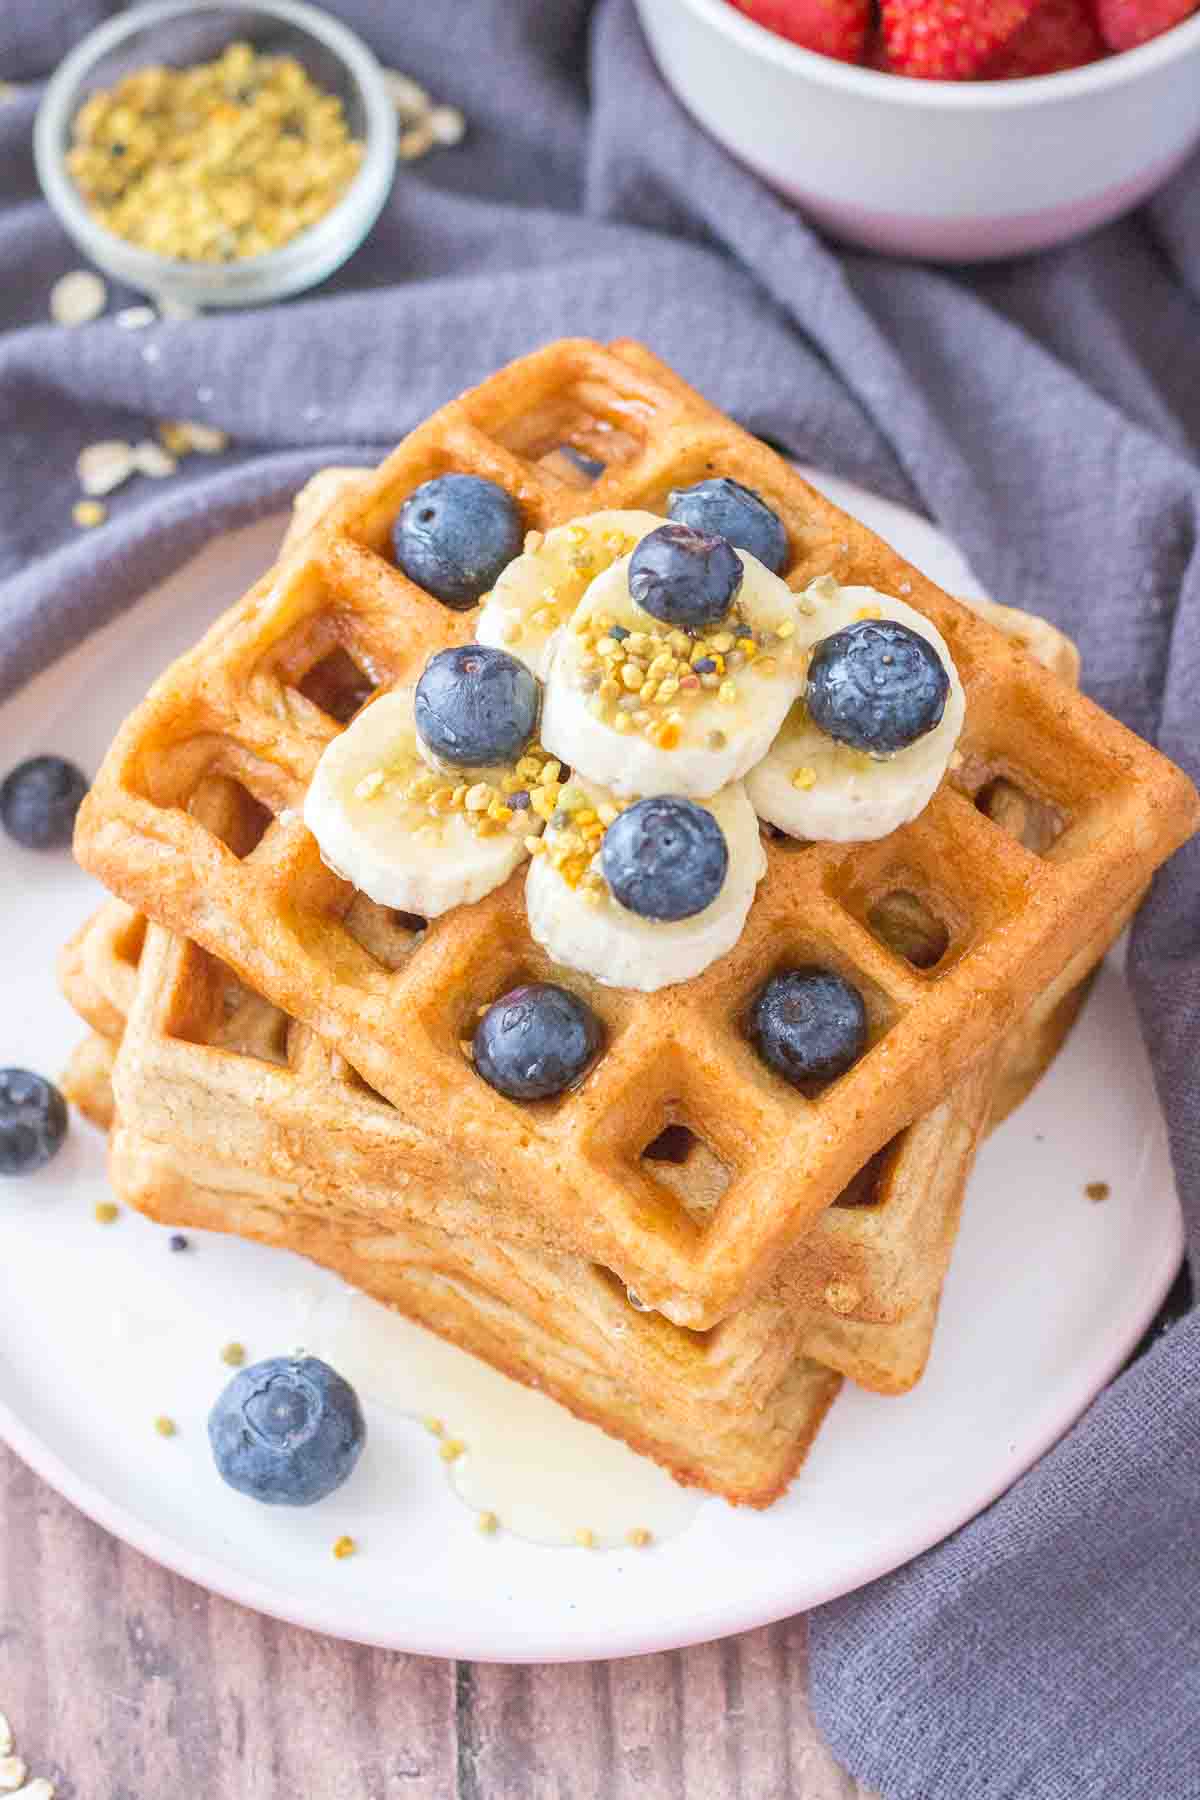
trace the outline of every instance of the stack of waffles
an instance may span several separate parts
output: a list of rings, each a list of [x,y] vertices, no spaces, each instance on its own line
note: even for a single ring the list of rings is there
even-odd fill
[[[440,411],[372,473],[332,474],[307,495],[277,565],[163,676],[119,732],[80,817],[77,853],[115,894],[63,953],[65,991],[91,1029],[66,1078],[75,1102],[109,1130],[116,1193],[160,1222],[232,1232],[298,1252],[623,1439],[685,1480],[749,1505],[770,1505],[796,1473],[844,1377],[886,1394],[906,1391],[923,1372],[971,1162],[983,1132],[1022,1098],[1063,1042],[1087,980],[1159,864],[1196,827],[1196,794],[1178,770],[1077,693],[1072,646],[1030,615],[953,601],[637,345],[563,342],[522,360]],[[967,697],[966,726],[949,776],[914,823],[867,845],[766,842],[768,868],[738,945],[694,980],[647,994],[611,989],[556,967],[528,932],[521,872],[486,898],[429,922],[380,907],[325,865],[300,813],[320,754],[373,695],[416,676],[432,652],[472,639],[473,615],[448,612],[390,559],[389,530],[405,497],[427,478],[458,469],[501,483],[537,531],[604,508],[665,512],[668,491],[719,474],[759,491],[788,528],[791,588],[825,575],[904,597],[934,622],[951,648]],[[604,1051],[581,1084],[550,1100],[519,1104],[486,1086],[461,1048],[479,1011],[522,980],[557,980],[581,995],[604,1024]],[[765,978],[784,963],[818,963],[851,978],[868,1004],[868,1051],[820,1094],[801,1095],[763,1065],[746,1038],[746,1009]]]

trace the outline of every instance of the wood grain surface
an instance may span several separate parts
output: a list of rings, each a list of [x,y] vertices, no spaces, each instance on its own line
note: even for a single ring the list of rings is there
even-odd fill
[[[442,1662],[355,1647],[278,1623],[217,1598],[163,1570],[94,1526],[0,1447],[0,1702],[31,1772],[54,1781],[58,1800],[508,1800],[865,1800],[819,1738],[805,1699],[806,1638],[803,1619],[686,1651],[605,1663],[526,1667]]]

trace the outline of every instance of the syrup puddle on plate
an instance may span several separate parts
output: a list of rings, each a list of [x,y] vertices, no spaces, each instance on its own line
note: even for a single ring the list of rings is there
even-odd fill
[[[680,1534],[696,1516],[703,1497],[678,1485],[660,1468],[540,1393],[523,1386],[352,1288],[322,1289],[297,1294],[296,1343],[336,1368],[365,1400],[415,1420],[428,1434],[427,1420],[440,1421],[441,1439],[429,1436],[429,1454],[436,1458],[448,1440],[463,1443],[463,1454],[445,1464],[450,1489],[469,1509],[495,1515],[501,1531],[544,1546],[576,1546],[581,1532],[593,1533],[594,1548],[626,1547],[630,1532],[647,1531],[655,1543]]]

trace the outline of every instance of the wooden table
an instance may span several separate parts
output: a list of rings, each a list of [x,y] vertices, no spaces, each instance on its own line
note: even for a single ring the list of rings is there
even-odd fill
[[[867,1800],[838,1767],[814,1727],[805,1696],[806,1637],[803,1619],[687,1651],[612,1662],[530,1668],[441,1662],[347,1645],[255,1615],[162,1570],[94,1526],[0,1447],[0,1702],[32,1774],[50,1777],[64,1800],[502,1800]]]

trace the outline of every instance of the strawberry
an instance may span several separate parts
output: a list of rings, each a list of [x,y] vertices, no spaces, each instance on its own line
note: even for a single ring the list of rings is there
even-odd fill
[[[1032,11],[1036,0],[882,0],[882,22],[888,65],[896,74],[929,79],[963,80],[975,76],[987,60],[1015,33]]]
[[[877,26],[870,31],[862,58],[863,66],[882,72],[891,73],[891,69],[881,28]]]
[[[858,62],[863,52],[871,13],[871,0],[731,0],[737,9],[767,29],[807,49],[847,62]]]
[[[1133,48],[1165,32],[1196,10],[1196,0],[1096,0],[1096,14],[1101,36],[1112,51],[1120,51]]]
[[[1106,49],[1086,0],[1041,0],[1030,17],[978,72],[980,79],[992,80],[1049,74],[1093,62],[1106,54]]]

